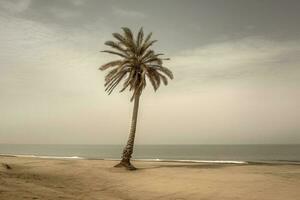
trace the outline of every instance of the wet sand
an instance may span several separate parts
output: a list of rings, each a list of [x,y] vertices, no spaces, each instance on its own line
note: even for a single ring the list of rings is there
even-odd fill
[[[300,198],[300,165],[266,164],[211,164],[156,162],[145,162],[137,161],[133,163],[140,169],[133,171],[128,171],[121,169],[112,167],[118,162],[114,161],[94,160],[68,160],[27,158],[23,158],[0,156],[0,199],[7,200],[32,199],[51,200],[56,199],[119,200],[148,200],[152,199],[171,200],[214,200],[218,199],[227,200],[233,200],[237,199],[246,200],[295,200]],[[7,169],[6,163],[12,169]]]

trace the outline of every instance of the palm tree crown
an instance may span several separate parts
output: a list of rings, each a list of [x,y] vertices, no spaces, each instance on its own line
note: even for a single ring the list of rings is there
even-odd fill
[[[105,89],[109,94],[113,91],[120,81],[125,80],[123,86],[120,92],[124,91],[128,87],[130,91],[134,91],[131,100],[132,101],[136,96],[141,94],[146,85],[146,76],[156,92],[159,87],[162,81],[166,86],[168,82],[167,76],[168,77],[173,80],[173,75],[171,71],[167,68],[163,66],[163,60],[170,60],[167,58],[161,58],[162,53],[155,53],[155,51],[149,48],[158,40],[151,40],[152,33],[148,34],[144,39],[144,33],[142,27],[139,31],[135,39],[132,31],[128,28],[122,27],[124,34],[114,33],[111,35],[118,41],[106,41],[104,44],[114,49],[114,51],[110,50],[106,50],[102,51],[108,53],[116,55],[122,58],[109,62],[101,66],[99,69],[102,70],[111,69],[108,73],[105,78]]]

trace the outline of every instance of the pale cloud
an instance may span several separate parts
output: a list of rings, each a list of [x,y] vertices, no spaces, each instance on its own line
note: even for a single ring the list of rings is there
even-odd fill
[[[70,2],[71,3],[76,6],[80,6],[85,4],[86,2],[86,0],[69,0]]]
[[[145,18],[146,16],[145,14],[137,11],[131,10],[127,10],[115,7],[113,9],[113,13],[118,16],[132,18]]]
[[[69,10],[57,7],[52,7],[50,10],[51,13],[55,16],[62,19],[70,19],[75,18],[80,16],[80,12],[74,10],[68,9]]]
[[[89,79],[89,75],[97,74],[97,69],[98,63],[106,62],[104,58],[100,61],[100,54],[98,51],[103,47],[95,42],[103,43],[101,37],[94,35],[95,33],[88,34],[84,29],[73,32],[67,32],[63,29],[55,26],[51,27],[34,21],[12,17],[0,17],[0,21],[2,29],[0,33],[0,42],[1,46],[0,53],[1,65],[0,72],[0,89],[4,96],[19,95],[34,96],[41,95],[50,96],[54,93],[60,93],[67,97],[82,94],[83,91],[94,91],[99,89],[94,87],[88,87],[88,82],[95,86],[98,79]],[[74,81],[78,84],[75,86]]]
[[[172,57],[170,64],[174,69],[179,79],[194,78],[199,80],[203,80],[219,78],[224,79],[230,78],[243,77],[255,74],[255,76],[268,71],[277,70],[283,70],[288,71],[292,69],[297,70],[300,66],[300,58],[297,56],[300,52],[300,40],[286,41],[273,41],[258,37],[249,37],[241,39],[212,44],[189,50],[186,50]]]
[[[3,8],[9,12],[15,13],[19,13],[25,11],[29,6],[31,2],[31,0],[13,0],[15,1],[9,0],[4,0],[0,1],[0,8]]]

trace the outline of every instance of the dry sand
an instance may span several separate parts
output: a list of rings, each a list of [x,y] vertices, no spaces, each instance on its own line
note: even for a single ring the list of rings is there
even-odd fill
[[[217,164],[212,165],[204,164],[192,164],[157,162],[137,162],[133,163],[140,169],[135,171],[128,171],[112,167],[117,161],[87,160],[57,160],[30,158],[26,158],[6,157],[0,156],[0,163],[6,163],[10,165],[12,169],[7,169],[4,165],[0,164],[0,200],[7,200],[32,199],[50,200],[61,199],[113,200],[117,199],[132,200],[156,199],[169,200],[233,200],[237,199],[246,200],[295,200],[300,199],[300,165],[239,165]]]

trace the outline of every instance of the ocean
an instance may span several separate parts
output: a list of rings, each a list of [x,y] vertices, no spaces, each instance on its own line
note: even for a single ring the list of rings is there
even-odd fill
[[[133,159],[139,160],[162,161],[200,162],[240,163],[249,162],[289,162],[300,163],[300,145],[254,145],[249,145],[136,145],[134,150]],[[55,158],[70,159],[119,159],[121,155],[123,147],[122,145],[51,145],[29,144],[0,144],[0,155],[6,155],[30,157]]]

